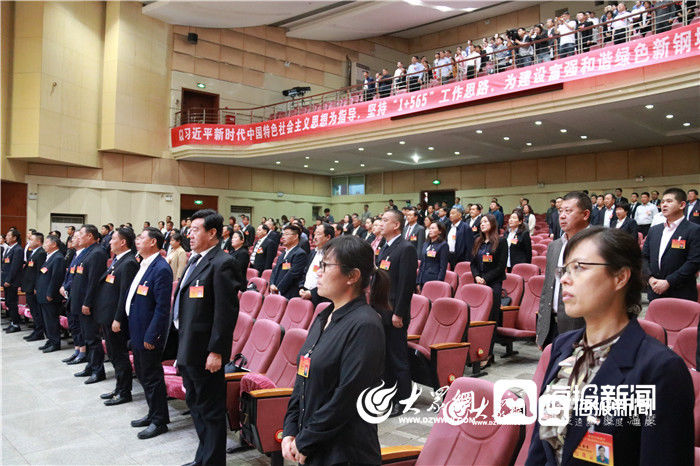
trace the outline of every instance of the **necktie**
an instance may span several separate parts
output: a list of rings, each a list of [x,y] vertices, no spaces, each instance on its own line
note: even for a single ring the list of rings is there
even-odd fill
[[[176,295],[173,307],[173,321],[177,323],[179,314],[179,304],[180,292],[187,281],[191,272],[195,268],[194,263],[195,265],[201,256],[200,254],[193,254],[188,262],[187,267],[184,274],[182,279],[179,285],[177,295]]]

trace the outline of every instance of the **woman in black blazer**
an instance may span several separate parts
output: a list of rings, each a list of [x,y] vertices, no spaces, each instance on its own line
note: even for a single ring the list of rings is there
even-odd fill
[[[424,245],[419,258],[421,262],[417,279],[417,290],[419,294],[423,285],[429,281],[443,281],[445,277],[448,262],[449,248],[446,239],[446,226],[441,222],[431,223],[428,229],[428,240]]]
[[[245,241],[243,232],[239,231],[234,231],[230,238],[232,249],[230,253],[236,264],[236,268],[241,274],[240,278],[242,284],[247,283],[247,270],[250,259],[248,248],[244,247]]]
[[[500,303],[502,284],[506,277],[507,247],[503,238],[499,238],[497,221],[494,215],[488,214],[482,217],[479,226],[480,232],[475,242],[472,253],[473,257],[470,266],[475,283],[489,286],[493,291],[494,298],[489,320],[500,322]]]
[[[505,240],[508,247],[507,264],[507,272],[510,273],[514,265],[521,263],[531,263],[532,259],[532,247],[531,238],[528,230],[524,225],[523,220],[524,218],[522,209],[514,209],[508,220],[508,227],[507,232],[502,239]]]
[[[526,465],[568,465],[591,464],[573,457],[585,442],[591,447],[602,442],[587,442],[593,436],[612,442],[612,447],[606,446],[610,464],[641,465],[692,465],[694,460],[694,391],[690,372],[681,358],[663,344],[646,334],[637,321],[643,287],[641,254],[637,242],[629,235],[613,228],[592,227],[580,231],[569,240],[564,253],[563,266],[558,271],[567,315],[585,319],[585,328],[563,333],[554,339],[541,394],[549,394],[557,384],[581,391],[587,384],[586,399],[591,398],[593,413],[579,412],[574,404],[568,424],[562,419],[562,426],[542,426],[538,421],[534,428]],[[634,417],[625,412],[607,416],[595,411],[596,406],[601,407],[601,392],[615,393],[622,387],[628,394],[634,386],[636,393],[629,396],[639,410],[640,385],[646,385],[646,393],[655,388],[655,407]]]
[[[638,239],[638,226],[635,220],[629,217],[630,206],[629,202],[621,201],[616,204],[615,212],[616,218],[614,225],[611,221],[611,228],[619,229],[628,233],[636,240]]]

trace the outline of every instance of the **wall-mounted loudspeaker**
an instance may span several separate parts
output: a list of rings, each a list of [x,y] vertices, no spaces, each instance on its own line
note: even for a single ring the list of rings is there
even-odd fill
[[[188,33],[187,38],[187,42],[193,44],[197,44],[198,40],[198,34],[194,33]]]

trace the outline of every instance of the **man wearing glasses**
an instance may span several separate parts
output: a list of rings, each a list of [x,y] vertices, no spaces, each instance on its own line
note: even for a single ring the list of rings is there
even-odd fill
[[[562,233],[561,237],[551,242],[547,251],[547,263],[545,273],[545,278],[539,308],[539,316],[537,320],[536,342],[541,349],[551,342],[560,333],[584,327],[584,321],[580,318],[570,318],[565,312],[561,294],[560,278],[564,274],[556,269],[563,267],[563,253],[568,239],[589,226],[592,207],[591,199],[583,192],[573,191],[564,196],[559,209],[559,222]]]

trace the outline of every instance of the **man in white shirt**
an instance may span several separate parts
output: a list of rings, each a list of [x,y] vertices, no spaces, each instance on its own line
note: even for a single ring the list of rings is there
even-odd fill
[[[627,32],[628,28],[631,23],[630,13],[626,9],[625,3],[620,2],[617,6],[618,13],[612,23],[611,28],[613,32],[614,42],[616,44],[624,43],[627,38]]]
[[[393,79],[394,92],[399,89],[405,88],[405,75],[406,71],[402,62],[398,60],[397,67],[394,73],[394,81]]]
[[[642,233],[644,237],[646,237],[655,215],[659,212],[656,206],[650,203],[650,196],[648,192],[642,192],[640,199],[642,203],[638,205],[635,210],[634,218],[638,226],[638,231]]]
[[[422,73],[425,71],[425,67],[421,64],[417,56],[413,55],[411,59],[411,63],[408,68],[407,72],[409,80],[409,93],[420,89]]]
[[[600,214],[598,222],[601,225],[607,228],[611,227],[611,222],[615,215],[615,211],[614,198],[611,193],[606,193],[604,197],[604,208]]]
[[[308,262],[306,266],[305,276],[302,288],[298,291],[301,298],[311,300],[315,306],[324,299],[318,295],[317,290],[318,276],[318,272],[320,268],[320,264],[323,259],[323,253],[322,248],[327,242],[334,238],[335,233],[333,227],[326,223],[317,226],[314,232],[314,238],[316,247],[309,256]]]
[[[564,58],[573,55],[575,51],[575,34],[572,33],[576,30],[576,25],[575,21],[571,20],[569,12],[564,12],[558,19],[557,34],[561,36],[559,40],[559,49],[558,58]]]

